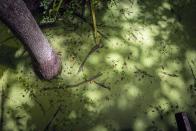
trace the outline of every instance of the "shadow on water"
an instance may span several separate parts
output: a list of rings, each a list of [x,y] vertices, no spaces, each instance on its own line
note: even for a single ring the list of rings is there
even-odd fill
[[[6,32],[1,32],[0,42],[0,83],[4,90],[4,121],[3,126],[4,130],[36,130],[41,131],[46,130],[57,131],[61,130],[76,131],[114,131],[136,131],[151,130],[149,131],[177,130],[174,116],[175,112],[184,111],[188,112],[193,123],[196,123],[195,106],[195,80],[194,76],[196,64],[195,35],[194,15],[196,10],[194,1],[187,2],[183,3],[164,0],[156,1],[132,0],[112,1],[108,2],[104,1],[97,10],[97,16],[98,30],[103,33],[101,42],[104,46],[89,57],[84,66],[84,70],[77,75],[77,71],[87,53],[93,46],[93,37],[91,29],[88,23],[75,16],[66,15],[66,24],[59,27],[44,29],[44,32],[60,55],[62,60],[63,68],[61,75],[57,78],[49,82],[39,80],[34,74],[31,68],[28,54],[24,53],[22,47],[18,45],[14,46],[15,40],[11,40],[3,41],[8,38]],[[84,82],[83,81],[90,79],[100,72],[103,74],[95,79]],[[70,85],[77,85],[79,82],[79,87],[69,88],[64,88]],[[1,30],[8,30],[5,27]],[[86,21],[91,21],[88,17]]]

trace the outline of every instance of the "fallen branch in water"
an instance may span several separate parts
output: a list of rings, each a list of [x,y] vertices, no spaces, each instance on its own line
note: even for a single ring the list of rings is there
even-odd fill
[[[4,108],[5,100],[4,89],[2,86],[1,93],[1,102],[0,100],[1,104],[1,109],[0,122],[0,130],[3,131],[4,119],[4,110],[5,112]]]
[[[92,54],[98,50],[98,49],[103,47],[103,45],[101,44],[95,44],[97,45],[93,46],[89,52],[84,59],[78,70],[78,74],[79,73],[83,70],[84,65],[91,54]]]
[[[78,13],[74,13],[73,15],[78,17],[79,18],[84,22],[90,26],[92,28],[93,28],[93,24],[89,22],[88,21],[88,20],[79,14]],[[97,33],[103,37],[104,38],[108,38],[108,36],[104,34],[100,31],[97,29]],[[98,26],[103,26],[98,24],[97,26],[100,27]]]
[[[153,78],[153,75],[150,74],[145,71],[140,69],[136,67],[135,66],[136,70],[137,71],[133,72],[137,74],[138,73],[143,75],[149,77]]]
[[[173,74],[165,72],[162,71],[162,74],[172,77],[178,77],[178,75],[177,74]]]
[[[188,62],[189,67],[191,71],[193,79],[194,79],[193,86],[195,89],[196,87],[196,77],[194,73],[194,71],[190,63]]]
[[[64,85],[57,88],[45,88],[43,89],[44,91],[47,90],[62,89],[71,88],[80,86],[81,85],[94,80],[101,76],[102,74],[103,73],[100,73],[96,74],[96,75],[89,78],[85,80],[75,84],[68,85]]]
[[[0,42],[1,45],[7,41],[12,39],[16,37],[15,36],[11,36],[9,37],[4,40]]]
[[[33,100],[37,103],[41,110],[43,114],[44,116],[45,114],[45,110],[43,106],[37,99],[37,98],[34,93],[31,93],[31,95],[34,99]]]
[[[59,106],[54,114],[44,129],[44,131],[48,131],[50,126],[51,126],[52,123],[54,119],[55,119],[61,108],[61,106]]]
[[[110,87],[105,85],[104,83],[100,83],[96,81],[94,81],[94,83],[101,87],[105,88],[109,90],[112,89]]]
[[[188,62],[189,67],[191,71],[194,81],[196,81],[196,77],[194,73],[193,69],[190,63]]]

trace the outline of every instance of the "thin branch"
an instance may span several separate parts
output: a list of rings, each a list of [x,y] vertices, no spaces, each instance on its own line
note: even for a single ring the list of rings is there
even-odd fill
[[[14,38],[15,38],[15,36],[11,36],[9,37],[4,40],[0,42],[1,43],[3,44],[5,42]]]
[[[44,129],[44,131],[48,131],[52,123],[58,114],[61,108],[61,106],[59,106],[54,114]]]
[[[85,80],[75,84],[73,84],[61,86],[58,88],[45,88],[43,89],[44,91],[47,90],[62,89],[69,88],[77,87],[88,82],[92,81],[96,79],[102,75],[102,73],[100,73],[96,74],[96,75],[89,78]]]
[[[89,56],[98,50],[98,49],[103,47],[103,45],[101,44],[95,44],[97,45],[93,46],[84,59],[78,70],[78,74],[79,73],[83,70],[84,65],[89,57],[91,57]]]
[[[190,63],[188,62],[189,67],[191,71],[193,77],[196,82],[196,77],[194,73],[193,69]]]
[[[54,28],[59,26],[59,25],[56,21],[54,22],[50,22],[44,23],[40,23],[39,26],[41,29]]]
[[[66,86],[67,88],[70,87],[76,87],[83,84],[94,80],[95,79],[96,79],[102,75],[103,74],[99,73],[98,74],[90,78],[76,84]]]
[[[93,26],[92,30],[93,28],[94,34],[93,32],[94,36],[95,44],[99,44],[100,43],[98,37],[98,35],[97,32],[98,34],[97,29],[96,18],[94,4],[94,0],[88,0],[90,12],[91,12]]]
[[[34,99],[35,102],[37,103],[41,110],[44,115],[45,115],[45,110],[42,104],[38,101],[36,96],[34,95],[36,94],[31,93],[33,94],[31,94]]]
[[[82,14],[81,14],[83,18],[85,12],[86,0],[82,0]]]
[[[178,77],[178,75],[165,72],[162,71],[162,74],[172,77]]]
[[[105,84],[97,82],[98,81],[94,81],[94,83],[101,87],[105,88],[109,90],[111,90],[111,88],[110,87],[105,85]]]
[[[140,69],[135,66],[135,68],[138,70],[133,73],[140,73],[144,75],[149,77],[153,77],[153,76],[145,71]]]
[[[4,117],[4,96],[5,98],[4,94],[4,90],[2,86],[1,93],[1,112],[0,125],[0,130],[3,131]]]
[[[73,13],[73,15],[77,16],[79,18],[84,22],[88,24],[91,28],[93,28],[93,24],[92,23],[87,21],[87,19],[86,19],[79,14],[77,13]],[[107,36],[97,29],[97,33],[99,33],[99,35],[100,35],[104,38],[108,38],[108,36]],[[97,26],[102,26],[98,24],[97,24]]]

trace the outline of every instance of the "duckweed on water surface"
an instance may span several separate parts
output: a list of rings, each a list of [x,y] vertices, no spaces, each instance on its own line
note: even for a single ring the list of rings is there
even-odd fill
[[[0,100],[1,104],[1,116],[3,119],[3,129],[6,131],[40,131],[44,130],[69,131],[118,131],[124,129],[138,131],[156,131],[177,130],[174,114],[179,111],[183,111],[187,112],[191,120],[196,124],[196,77],[196,25],[195,27],[196,20],[195,16],[196,10],[195,1],[190,1],[183,4],[179,4],[166,0],[154,0],[150,1],[136,0],[121,0],[109,2],[107,6],[100,4],[96,11],[97,25],[98,32],[101,32],[101,43],[104,46],[91,54],[85,63],[82,71],[78,73],[78,70],[85,57],[94,45],[93,33],[91,28],[88,23],[77,17],[70,14],[66,14],[66,23],[59,23],[59,26],[43,29],[43,31],[52,45],[61,57],[62,63],[62,72],[57,78],[51,81],[42,81],[37,78],[32,69],[32,65],[29,56],[20,43],[7,28],[1,22],[0,27],[0,90],[2,96]]]

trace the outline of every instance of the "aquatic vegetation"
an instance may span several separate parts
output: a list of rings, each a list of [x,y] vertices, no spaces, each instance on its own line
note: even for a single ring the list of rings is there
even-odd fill
[[[195,108],[196,92],[195,80],[196,72],[196,48],[195,44],[196,40],[195,15],[196,9],[194,1],[186,1],[183,5],[180,1],[156,0],[149,1],[139,0],[112,0],[108,2],[106,1],[97,2],[95,10],[96,16],[96,32],[99,32],[100,42],[102,46],[89,55],[83,66],[83,70],[78,71],[85,58],[95,45],[94,36],[93,23],[90,11],[86,9],[84,15],[85,20],[72,13],[64,13],[62,21],[57,21],[57,25],[43,29],[43,31],[61,58],[62,62],[62,72],[56,79],[49,81],[43,81],[36,77],[31,68],[31,63],[27,53],[17,40],[3,24],[0,24],[0,91],[2,96],[0,100],[2,104],[1,109],[4,121],[3,127],[5,131],[8,130],[57,130],[108,131],[118,131],[124,129],[138,131],[144,131],[176,130],[175,113],[181,111],[186,111],[193,122],[196,122],[196,112]]]

